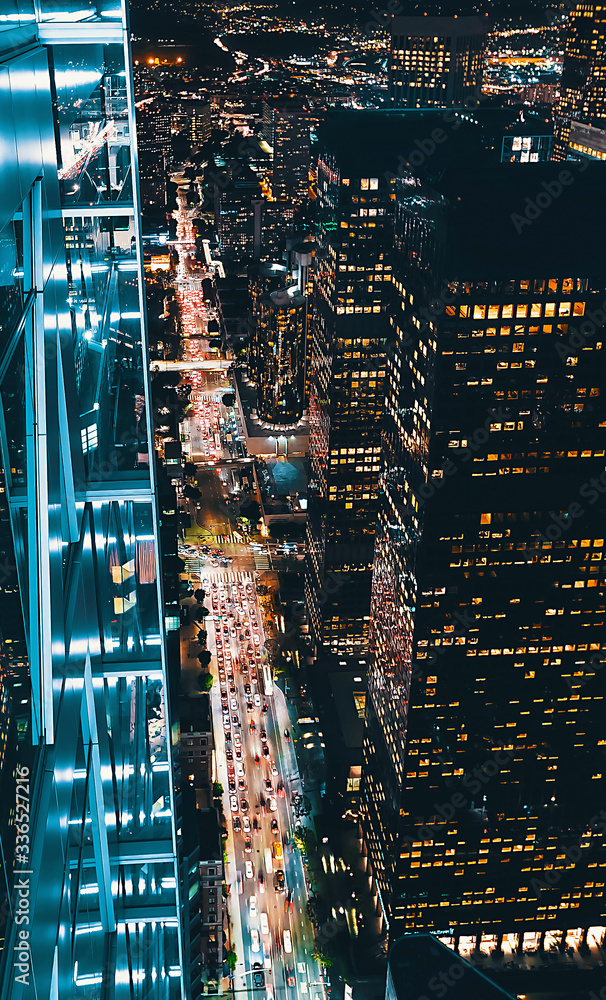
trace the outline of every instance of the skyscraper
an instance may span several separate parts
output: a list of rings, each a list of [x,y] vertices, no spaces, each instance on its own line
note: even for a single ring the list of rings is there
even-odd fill
[[[382,116],[348,114],[331,117],[321,138],[318,165],[318,260],[313,277],[314,314],[310,389],[310,456],[311,468],[308,533],[307,603],[315,645],[329,652],[361,655],[366,651],[380,453],[391,274],[388,252],[393,243],[392,183],[384,168],[395,163],[397,139],[387,138]]]
[[[594,3],[577,3],[570,12],[566,33],[564,60],[559,89],[560,94],[554,113],[556,125],[553,158],[560,161],[579,154],[602,160],[606,158],[606,9]]]
[[[0,445],[12,541],[6,567],[19,584],[22,620],[13,622],[14,638],[25,635],[29,677],[23,671],[23,641],[14,656],[4,630],[2,673],[4,714],[15,719],[19,743],[2,757],[2,870],[11,898],[0,975],[2,997],[89,997],[94,995],[183,997],[183,970],[171,738],[158,539],[142,282],[131,70],[125,9],[103,3],[86,9],[70,4],[2,6],[2,65],[1,250],[2,348],[0,358]]]
[[[287,428],[296,425],[302,417],[304,397],[304,376],[306,317],[306,302],[297,283],[267,293],[258,300],[255,339],[257,354],[255,366],[257,377],[257,413],[261,421],[277,428]]]
[[[273,149],[273,169],[272,192],[275,199],[299,203],[307,200],[309,187],[310,147],[310,115],[302,100],[294,97],[274,97],[266,95],[263,100],[263,137]]]
[[[363,777],[363,823],[374,874],[392,935],[404,930],[433,932],[451,944],[500,946],[505,936],[514,947],[532,948],[563,939],[574,945],[604,933],[603,819],[598,814],[603,794],[604,602],[603,546],[606,414],[603,405],[605,261],[599,234],[603,224],[603,167],[590,164],[579,178],[550,164],[449,166],[450,151],[444,145],[424,170],[403,172],[397,182],[395,287],[400,301],[393,313],[395,343],[389,361],[382,484],[371,610],[371,648]],[[521,212],[530,191],[559,193],[557,199],[531,223]],[[462,126],[458,134],[472,155],[474,145]]]
[[[475,103],[481,91],[483,74],[484,54],[489,26],[487,17],[473,16],[459,16],[455,14],[451,17],[393,17],[391,21],[391,46],[389,60],[389,99],[393,105],[406,108],[463,107],[468,102]]]

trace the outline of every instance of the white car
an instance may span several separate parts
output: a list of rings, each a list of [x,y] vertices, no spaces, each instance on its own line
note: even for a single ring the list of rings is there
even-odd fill
[[[240,734],[236,732],[235,734],[234,732],[234,744],[237,748],[241,746],[241,739]]]
[[[245,864],[245,874],[246,878],[251,879],[254,877],[252,861],[246,859]]]
[[[250,821],[248,817],[244,816],[242,820],[243,831],[246,833],[250,833],[251,828]]]
[[[236,776],[240,777],[244,776],[244,768],[242,763],[240,762],[239,761],[236,765],[235,770]]]
[[[266,912],[260,912],[260,922],[261,930],[262,934],[269,935],[269,927],[268,916]]]
[[[230,706],[232,711],[234,711],[234,712],[238,710],[238,704],[236,699],[232,698],[230,702]]]
[[[251,933],[251,951],[254,953],[258,953],[260,950],[260,941],[259,934],[258,930],[253,928],[250,933]]]
[[[257,914],[257,902],[256,895],[251,895],[249,902],[249,912],[251,917],[255,917]]]
[[[253,640],[256,646],[257,644],[257,647],[260,643],[259,635],[256,632],[253,636]]]
[[[232,795],[231,797],[230,795],[230,807],[232,812],[234,813],[238,812],[238,801],[236,796]]]
[[[277,801],[275,797],[270,797],[268,801],[269,806],[269,810],[272,812],[276,812],[277,810]]]
[[[290,931],[286,928],[283,933],[283,945],[285,954],[290,954],[292,951],[292,944]]]
[[[254,705],[257,707],[261,707],[261,699],[259,694],[255,694],[254,697]]]

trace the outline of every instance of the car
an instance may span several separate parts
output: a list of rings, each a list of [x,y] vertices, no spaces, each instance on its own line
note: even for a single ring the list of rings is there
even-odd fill
[[[260,640],[259,635],[255,633],[253,637],[253,642],[254,640],[255,645],[260,645]]]
[[[277,811],[277,802],[276,798],[272,796],[272,797],[269,798],[268,803],[269,809],[272,813]]]
[[[273,852],[275,860],[281,860],[283,857],[283,850],[282,845],[280,841],[276,841],[273,846]]]
[[[241,798],[240,801],[240,807],[243,812],[247,812],[249,808],[248,802],[245,798]]]
[[[256,723],[252,719],[249,724],[250,733],[254,735],[257,731]]]
[[[233,754],[232,752],[228,747],[225,752],[225,754],[227,761],[233,761]]]
[[[286,741],[286,742],[290,742],[291,739],[289,730],[287,729],[285,730],[284,731],[284,737]]]
[[[231,710],[235,712],[237,712],[238,706],[236,698],[232,698],[230,704]]]
[[[264,757],[269,757],[270,752],[269,748],[267,744],[264,744],[262,748],[262,752]]]
[[[253,963],[253,984],[255,988],[264,988],[265,984],[265,977],[262,968],[261,963]]]
[[[250,836],[249,836],[245,838],[244,849],[245,853],[251,853],[252,851],[252,842]]]
[[[250,823],[250,821],[248,817],[244,816],[242,819],[242,827],[245,833],[250,833],[251,828]]]
[[[260,942],[259,933],[257,929],[253,928],[250,933],[251,933],[251,950],[254,954],[260,952]]]
[[[243,890],[243,886],[242,873],[238,870],[236,873],[236,879],[237,893],[242,895]]]
[[[246,878],[251,879],[254,877],[253,866],[251,860],[245,860],[245,874]]]
[[[242,752],[240,747],[238,746],[235,751],[236,759],[241,761],[242,757]]]
[[[262,934],[269,934],[269,927],[268,916],[266,912],[260,912],[260,922],[261,930]]]
[[[250,695],[251,691],[251,689],[250,684],[246,683],[244,686],[244,691],[245,695]]]
[[[255,895],[251,895],[249,902],[249,913],[251,917],[256,917],[257,913],[257,901]]]
[[[245,784],[245,778],[241,775],[238,779],[238,789],[241,790],[245,790],[246,785]]]
[[[284,873],[282,869],[277,869],[274,876],[274,886],[277,890],[282,891],[285,889],[285,880]]]
[[[236,785],[235,778],[230,777],[228,780],[228,786],[230,791],[234,791],[234,793],[236,789]]]
[[[253,702],[251,701],[247,701],[246,706],[247,713],[248,712],[252,712],[253,710]]]
[[[262,714],[266,715],[268,711],[268,707],[267,703],[263,703],[262,708]]]
[[[295,979],[295,974],[294,969],[291,965],[286,968],[286,981],[288,987],[295,987],[296,982]]]
[[[241,828],[241,822],[239,817],[235,816],[233,820],[233,828],[235,832],[240,832]]]
[[[260,893],[265,893],[266,889],[265,882],[265,877],[263,872],[259,872],[258,877],[258,885]]]
[[[277,786],[278,795],[284,798],[285,794],[284,785],[282,781],[280,781]]]
[[[267,792],[271,793],[273,790],[272,781],[268,778],[266,779],[265,780],[265,788]]]
[[[252,827],[253,827],[253,831],[256,835],[259,831],[259,826],[258,822],[257,817],[254,817]]]
[[[260,758],[258,754],[255,754],[255,765],[258,770],[260,767]]]
[[[232,723],[235,727],[240,725],[240,720],[238,715],[233,713],[232,718]]]
[[[232,812],[234,813],[238,812],[238,801],[236,796],[232,795],[231,797],[230,795],[230,807]]]
[[[277,776],[279,772],[278,771],[277,767],[274,761],[270,761],[270,767],[271,773],[275,776]]]
[[[235,767],[235,772],[237,776],[244,776],[244,768],[242,764],[241,763],[237,763]]]
[[[241,746],[241,738],[239,733],[235,732],[234,735],[233,740],[234,744],[237,748]]]
[[[255,707],[260,707],[261,705],[261,699],[259,694],[255,694],[254,697],[254,703]]]
[[[267,942],[265,939],[263,942],[264,966],[267,971],[271,971],[271,954],[268,940]]]
[[[267,743],[267,733],[265,729],[261,729],[260,732],[260,738],[262,743]]]
[[[271,831],[274,836],[277,836],[279,833],[279,831],[277,819],[273,818],[271,821]]]

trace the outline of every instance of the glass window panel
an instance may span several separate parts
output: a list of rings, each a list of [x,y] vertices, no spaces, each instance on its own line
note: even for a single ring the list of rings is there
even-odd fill
[[[57,123],[60,160],[59,171],[62,201],[66,208],[80,204],[95,205],[104,202],[131,202],[133,197],[132,185],[130,135],[123,51],[118,45],[89,44],[85,45],[56,45],[52,48],[55,65],[55,78],[57,93]]]

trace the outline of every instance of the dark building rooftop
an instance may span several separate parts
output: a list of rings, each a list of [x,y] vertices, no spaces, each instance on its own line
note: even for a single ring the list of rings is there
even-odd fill
[[[555,276],[602,278],[606,268],[606,247],[602,236],[606,222],[606,202],[603,197],[606,180],[606,164],[581,164],[535,163],[531,164],[501,164],[448,168],[432,186],[447,202],[437,211],[445,227],[444,242],[444,271],[463,279],[471,274],[476,278]],[[419,198],[412,187],[411,197]]]
[[[180,700],[180,719],[181,733],[191,732],[198,733],[211,733],[211,727],[210,704],[209,696],[204,693],[195,697],[182,697]]]
[[[510,996],[467,962],[431,935],[408,935],[396,941],[389,951],[386,1000],[422,1000],[428,996],[442,996],[448,994],[448,1000],[511,1000]]]

